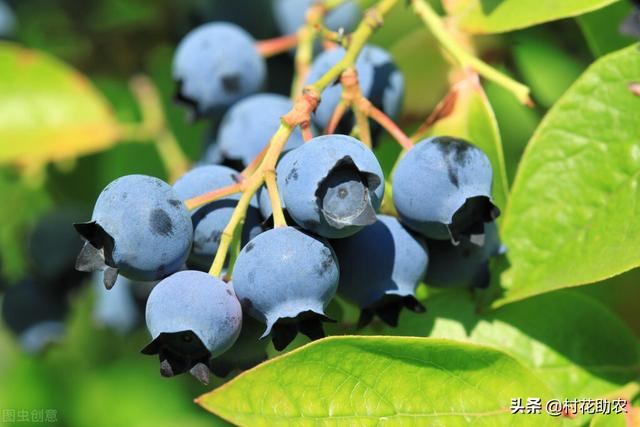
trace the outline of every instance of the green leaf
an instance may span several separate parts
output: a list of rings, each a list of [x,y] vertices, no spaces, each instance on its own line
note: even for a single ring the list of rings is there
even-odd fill
[[[53,161],[61,161],[82,155],[101,151],[113,145],[119,137],[118,126],[108,104],[102,96],[84,76],[58,60],[44,53],[27,49],[8,42],[0,42],[0,164],[13,164],[26,168],[34,168]]]
[[[449,426],[461,426],[475,423],[486,425],[527,425],[530,419],[511,415],[509,408],[513,397],[534,396],[546,399],[551,394],[540,380],[512,358],[495,349],[441,339],[386,337],[333,337],[318,341],[265,363],[237,377],[225,385],[197,399],[198,403],[206,409],[235,424],[255,426],[302,425],[424,425],[436,423]],[[541,415],[535,420],[541,425],[552,422],[550,418]]]
[[[515,303],[481,315],[477,313],[476,304],[467,290],[452,290],[435,294],[424,301],[427,310],[426,314],[403,313],[397,328],[369,329],[363,333],[391,333],[401,335],[447,338],[493,346],[507,353],[532,370],[552,390],[554,398],[568,399],[603,396],[618,390],[640,375],[640,355],[634,335],[626,325],[608,309],[595,299],[571,290],[565,290],[543,295]]]
[[[440,117],[429,130],[429,135],[446,135],[466,139],[483,150],[489,158],[494,169],[493,190],[493,195],[496,204],[501,210],[505,208],[508,191],[508,186],[501,138],[495,115],[484,92],[476,74],[469,74],[466,78],[453,86],[450,92],[440,105],[439,113]]]
[[[634,7],[630,2],[620,1],[599,10],[577,17],[577,21],[591,51],[597,57],[604,55],[632,44],[634,40],[632,37],[621,34],[619,30],[619,26]]]
[[[640,265],[640,174],[640,122],[638,116],[640,97],[629,88],[631,83],[640,81],[640,54],[636,45],[602,58],[589,68],[548,113],[531,140],[523,157],[502,223],[502,238],[508,249],[507,254],[512,267],[501,277],[505,293],[496,306],[557,289],[600,281]]]
[[[467,32],[476,33],[501,33],[532,26],[546,22],[575,16],[592,11],[613,3],[619,0],[485,0],[442,0],[448,14],[453,17],[459,27]]]
[[[524,81],[531,89],[535,102],[547,108],[551,107],[581,74],[586,67],[573,56],[557,47],[557,40],[552,40],[546,37],[539,31],[531,31],[517,36],[516,35],[513,51],[514,62]]]

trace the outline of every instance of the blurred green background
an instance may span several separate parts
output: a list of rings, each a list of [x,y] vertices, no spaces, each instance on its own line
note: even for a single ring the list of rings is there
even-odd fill
[[[187,123],[183,109],[172,102],[171,58],[178,41],[193,27],[212,20],[228,20],[243,26],[259,40],[277,36],[269,0],[93,0],[17,0],[7,2],[15,12],[18,22],[11,40],[58,57],[89,77],[112,105],[118,120],[127,123],[140,121],[140,111],[128,87],[129,78],[138,73],[150,75],[160,91],[170,126],[190,160],[198,161],[214,122]],[[92,318],[93,288],[85,285],[73,291],[64,340],[38,356],[24,354],[7,328],[0,327],[0,425],[5,410],[56,410],[57,426],[183,426],[216,425],[216,419],[191,402],[193,398],[210,389],[185,376],[166,380],[158,375],[157,359],[138,354],[148,337],[142,328],[124,337],[97,326]],[[547,109],[595,58],[631,42],[617,34],[617,25],[632,7],[625,2],[621,2],[574,20],[565,20],[501,36],[478,38],[476,45],[482,57],[531,87],[536,108],[523,107],[511,95],[493,84],[484,85],[496,114],[503,139],[509,179],[513,179],[523,149]],[[166,172],[153,144],[124,142],[107,151],[68,162],[48,165],[42,180],[25,179],[11,166],[0,166],[0,255],[3,281],[9,286],[33,275],[38,266],[29,259],[26,242],[33,228],[44,213],[69,205],[88,212],[100,191],[111,180],[126,174],[143,173],[167,179]],[[408,9],[400,8],[392,13],[385,25],[372,41],[389,49],[407,78],[407,91],[401,125],[410,130],[418,126],[447,92],[449,68],[437,46]],[[606,303],[624,319],[640,338],[640,319],[637,315],[637,302],[640,298],[639,271],[632,271],[609,281],[578,289]],[[292,75],[292,58],[287,54],[269,59],[268,91],[288,94]],[[377,152],[388,174],[400,149],[388,138],[383,139]],[[0,145],[20,142],[3,140],[0,128]]]

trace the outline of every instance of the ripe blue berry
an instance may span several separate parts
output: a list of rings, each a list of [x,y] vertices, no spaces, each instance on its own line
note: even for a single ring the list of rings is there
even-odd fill
[[[282,34],[295,34],[305,22],[305,15],[307,11],[315,2],[314,0],[273,0],[272,5],[276,23]],[[336,31],[342,29],[347,33],[353,30],[360,19],[361,13],[356,1],[345,1],[326,15],[325,24],[329,29]]]
[[[297,336],[298,331],[312,339],[324,337],[321,321],[329,320],[323,312],[336,292],[339,276],[339,270],[335,254],[327,242],[292,227],[283,227],[269,230],[256,237],[243,248],[238,257],[233,272],[234,287],[245,310],[256,319],[267,325],[263,337],[271,333],[275,349],[282,350]]]
[[[172,376],[188,371],[203,383],[207,384],[209,376],[208,364],[211,357],[218,356],[231,347],[239,335],[242,323],[242,311],[232,285],[203,272],[189,270],[176,273],[163,280],[154,287],[147,302],[146,311],[146,322],[152,341],[141,351],[145,354],[159,354],[160,368],[162,376]]]
[[[173,60],[173,77],[178,83],[177,99],[191,107],[193,116],[201,116],[222,110],[245,96],[259,91],[263,85],[266,78],[266,65],[255,45],[255,41],[249,33],[234,24],[219,22],[205,24],[191,31],[179,44]]]
[[[337,255],[341,268],[338,294],[362,309],[359,326],[365,326],[376,314],[389,325],[396,326],[400,310],[405,307],[417,312],[422,312],[425,308],[415,299],[415,292],[425,273],[430,259],[425,243],[418,237],[403,227],[396,218],[384,215],[378,215],[378,221],[353,236],[332,241],[332,245]]]
[[[361,52],[356,62],[356,68],[362,93],[375,106],[394,119],[400,111],[404,89],[404,78],[402,74],[397,68],[389,54],[381,48],[368,44]],[[325,89],[321,95],[321,100],[313,119],[315,124],[321,129],[326,128],[340,99],[342,91],[341,85],[333,85]],[[311,83],[319,79],[331,68],[344,57],[345,50],[340,48],[322,52],[313,62],[307,81]],[[346,132],[350,130],[352,122],[348,120]]]
[[[132,280],[149,281],[159,280],[180,269],[183,265],[191,249],[193,230],[189,213],[171,186],[156,178],[142,175],[129,175],[117,179],[108,185],[99,196],[94,207],[92,222],[75,224],[76,229],[86,241],[76,263],[76,268],[82,271],[91,271],[104,270],[104,285],[109,289],[113,286],[119,273]]]
[[[485,225],[486,232],[482,240],[473,242],[464,236],[456,246],[447,240],[429,240],[428,244],[430,256],[430,261],[425,278],[425,283],[430,286],[444,288],[486,288],[489,284],[489,262],[490,258],[499,254],[504,250],[500,243],[495,222]]]
[[[23,350],[29,353],[38,353],[51,344],[59,341],[64,334],[65,330],[64,320],[69,307],[64,296],[53,292],[44,286],[30,281],[24,281],[9,287],[2,300],[2,317],[7,327],[16,335]]]
[[[92,279],[94,290],[94,297],[93,318],[97,325],[114,331],[121,335],[125,335],[133,332],[140,323],[142,316],[134,295],[134,288],[141,285],[121,276],[117,278],[116,285],[113,289],[109,290],[105,289],[99,274],[95,273]]]
[[[327,135],[314,138],[302,146],[288,154],[286,162],[281,173],[284,182],[280,189],[289,214],[297,224],[306,229],[329,238],[340,238],[352,235],[364,227],[376,221],[375,213],[380,206],[384,192],[384,179],[382,170],[374,154],[366,146],[356,139],[345,135]]]
[[[260,339],[264,328],[262,324],[251,317],[247,315],[243,315],[242,324],[242,329],[238,338],[231,348],[219,356],[211,360],[210,368],[213,374],[222,378],[227,376],[232,372],[238,370],[242,371],[252,368],[268,358],[266,351],[268,340]]]
[[[246,166],[258,155],[267,144],[280,125],[280,117],[286,114],[293,107],[290,99],[281,95],[273,94],[258,94],[246,98],[233,105],[226,113],[221,123],[218,134],[217,143],[224,158],[232,160],[239,160]],[[300,129],[296,128],[286,145],[287,150],[302,145],[304,141]]]
[[[188,262],[191,267],[199,269],[208,269],[217,251],[223,231],[227,224],[240,197],[240,194],[234,194],[208,204],[197,209],[192,212],[193,232],[193,247]],[[174,183],[174,189],[179,198],[183,201],[207,192],[236,183],[235,179],[237,172],[228,167],[216,165],[209,165],[193,168]],[[243,243],[247,242],[256,235],[262,232],[260,215],[257,200],[253,198],[247,212],[243,229]]]
[[[402,221],[411,228],[432,239],[459,241],[461,236],[479,235],[484,233],[484,223],[493,221],[499,214],[498,208],[493,204],[491,199],[492,169],[490,161],[482,151],[468,142],[448,137],[436,137],[424,140],[415,145],[398,163],[393,174],[393,201]]]

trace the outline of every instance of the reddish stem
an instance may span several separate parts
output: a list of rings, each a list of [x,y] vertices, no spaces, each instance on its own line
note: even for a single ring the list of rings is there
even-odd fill
[[[301,128],[303,139],[306,143],[314,137],[311,127],[309,123],[305,123],[300,125]]]
[[[371,108],[367,112],[368,116],[382,126],[403,148],[408,149],[412,148],[413,144],[409,137],[401,130],[393,120],[380,110],[375,107],[376,106],[371,105]]]
[[[184,202],[188,210],[192,210],[232,194],[242,192],[242,183],[237,183],[208,192],[187,200]]]
[[[290,50],[296,47],[298,40],[298,34],[292,34],[261,41],[256,42],[256,47],[259,52],[262,56],[266,58],[274,56]]]
[[[325,130],[325,134],[330,134],[334,133],[339,123],[343,117],[347,109],[347,102],[341,100],[336,107]]]

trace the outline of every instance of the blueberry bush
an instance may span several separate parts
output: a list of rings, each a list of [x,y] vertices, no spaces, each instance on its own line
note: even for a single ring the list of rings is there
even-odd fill
[[[0,0],[0,411],[2,424],[51,423],[68,426],[332,425],[496,425],[638,426],[640,419],[640,139],[640,2],[621,0],[244,0],[240,1]]]

